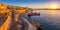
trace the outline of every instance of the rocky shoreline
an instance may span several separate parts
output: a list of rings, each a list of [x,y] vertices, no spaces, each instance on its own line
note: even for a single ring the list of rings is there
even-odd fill
[[[28,7],[10,6],[5,4],[0,4],[0,15],[1,13],[7,13],[7,15],[9,15],[8,19],[9,18],[9,20],[8,20],[7,21],[5,20],[5,22],[4,21],[2,25],[4,24],[5,25],[0,27],[0,30],[7,30],[8,27],[9,30],[37,30],[40,29],[41,30],[41,27],[40,24],[34,21],[32,21],[31,23],[26,18],[19,18],[21,15],[25,14],[28,10],[32,10],[30,8],[27,8]],[[4,26],[5,26],[5,29],[4,29]],[[21,22],[19,22],[20,20]],[[5,23],[5,22],[7,22]],[[12,26],[10,27],[10,26]],[[19,18],[19,19],[18,18]],[[2,21],[3,21],[3,20]],[[10,21],[10,22],[9,21]],[[18,22],[18,23],[17,23]],[[22,24],[21,23],[22,23]],[[7,24],[7,25],[6,24]],[[20,24],[20,25],[19,25]],[[6,26],[5,26],[6,25]],[[18,26],[17,25],[18,25]],[[7,27],[6,26],[7,26]],[[16,26],[17,26],[17,27]],[[21,27],[22,27],[22,28]],[[21,28],[21,29],[20,28]]]

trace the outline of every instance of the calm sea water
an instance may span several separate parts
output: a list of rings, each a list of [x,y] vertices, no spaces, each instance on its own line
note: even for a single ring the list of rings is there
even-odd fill
[[[30,18],[36,21],[36,22],[40,23],[44,30],[60,30],[60,10],[35,10],[32,12],[40,12],[41,15],[39,16],[33,16]],[[30,19],[27,15],[26,13],[25,17],[29,19]]]

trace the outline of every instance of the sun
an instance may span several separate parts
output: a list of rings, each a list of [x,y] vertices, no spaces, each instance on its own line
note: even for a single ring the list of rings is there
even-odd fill
[[[56,5],[52,5],[51,7],[52,9],[56,9],[58,7]]]
[[[59,8],[59,4],[55,3],[52,4],[51,5],[50,3],[49,8],[54,9],[55,9]]]
[[[49,8],[52,9],[56,9],[60,8],[58,3],[51,3],[50,5],[49,3]]]

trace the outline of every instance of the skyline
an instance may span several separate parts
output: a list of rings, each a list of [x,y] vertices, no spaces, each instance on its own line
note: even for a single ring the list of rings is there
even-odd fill
[[[59,7],[60,9],[60,0],[0,0],[0,2],[5,4],[18,6],[28,7],[33,8],[47,8],[52,4],[57,4]]]

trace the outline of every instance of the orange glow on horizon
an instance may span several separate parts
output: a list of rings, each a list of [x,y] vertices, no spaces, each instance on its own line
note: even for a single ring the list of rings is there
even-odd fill
[[[54,3],[53,3],[49,5],[49,8],[54,9],[60,8],[59,5],[60,4]]]
[[[56,5],[52,5],[51,7],[52,9],[56,9],[58,7]]]

